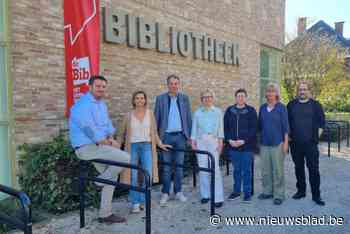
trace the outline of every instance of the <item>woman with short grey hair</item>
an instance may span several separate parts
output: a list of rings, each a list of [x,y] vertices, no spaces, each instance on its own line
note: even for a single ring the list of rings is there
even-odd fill
[[[202,105],[195,111],[192,124],[191,141],[193,149],[208,151],[214,156],[215,164],[215,207],[222,207],[224,199],[223,190],[223,183],[219,165],[219,157],[222,150],[224,134],[223,131],[223,115],[221,110],[213,105],[214,101],[214,92],[209,89],[205,89],[200,96]],[[210,184],[209,173],[201,171],[200,174],[200,185],[201,203],[204,204],[208,202],[210,198]],[[199,167],[208,168],[208,159],[207,155],[197,154],[197,158]]]

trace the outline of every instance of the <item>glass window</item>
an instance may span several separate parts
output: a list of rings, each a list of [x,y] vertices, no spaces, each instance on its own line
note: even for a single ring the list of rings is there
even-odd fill
[[[281,52],[275,49],[263,47],[261,50],[260,55],[260,102],[261,104],[265,102],[265,91],[267,84],[271,82],[275,82],[279,84],[281,73],[280,67],[281,65]]]
[[[260,75],[261,77],[265,77],[268,78],[269,76],[269,54],[265,51],[261,51],[260,69]]]

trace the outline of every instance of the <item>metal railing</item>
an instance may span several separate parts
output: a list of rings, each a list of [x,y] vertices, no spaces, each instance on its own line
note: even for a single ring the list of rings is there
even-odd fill
[[[2,192],[11,196],[12,197],[14,197],[20,201],[21,207],[21,217],[19,218],[10,216],[5,213],[0,211],[0,223],[2,223],[21,230],[26,234],[32,234],[32,218],[31,201],[27,194],[23,192],[0,184],[0,192]]]
[[[142,168],[138,166],[126,163],[100,159],[96,159],[92,160],[86,161],[81,160],[79,164],[80,173],[79,178],[79,183],[80,205],[80,228],[83,228],[85,225],[85,181],[92,181],[101,183],[111,185],[116,187],[129,189],[140,192],[145,194],[145,201],[146,199],[145,208],[146,212],[145,233],[147,234],[151,234],[151,185],[150,176],[148,172]],[[145,187],[139,186],[134,186],[114,181],[107,180],[95,177],[89,177],[87,173],[87,163],[90,162],[126,168],[137,170],[142,173],[145,184]]]
[[[126,163],[100,159],[95,159],[86,161],[80,160],[79,165],[80,172],[79,179],[80,209],[80,226],[82,229],[85,225],[85,185],[86,181],[92,181],[110,185],[120,188],[124,188],[129,189],[140,192],[145,194],[146,203],[145,206],[146,213],[145,232],[147,234],[151,234],[151,179],[148,172],[142,168],[138,166]],[[138,186],[134,186],[114,181],[107,180],[95,177],[88,177],[87,166],[88,162],[104,164],[106,165],[127,168],[137,170],[142,173],[145,183],[145,187]],[[193,160],[192,166],[179,165],[174,163],[169,163],[159,160],[159,165],[166,166],[164,165],[175,167],[189,168],[193,169],[194,180],[193,181],[193,185],[196,186],[196,179],[195,179],[197,171],[204,171],[210,173],[211,177],[210,186],[210,201],[210,215],[214,215],[215,213],[215,163],[213,155],[210,152],[198,150],[194,150],[178,149],[173,148],[168,151],[190,153],[194,153],[208,156],[208,168],[200,167],[199,168]]]
[[[199,167],[193,157],[192,164],[192,166],[179,165],[179,164],[172,163],[168,163],[161,160],[159,160],[159,165],[164,166],[164,165],[171,166],[175,174],[176,172],[175,168],[178,167],[192,169],[193,175],[193,186],[196,187],[196,172],[202,171],[210,173],[210,214],[211,216],[215,214],[215,161],[214,157],[211,153],[207,151],[198,150],[182,149],[172,148],[168,151],[189,153],[203,155],[207,155],[208,159],[208,166],[207,168],[203,167]]]
[[[330,157],[330,149],[332,140],[331,139],[332,132],[335,130],[336,132],[336,139],[338,151],[339,153],[341,149],[341,142],[342,132],[346,131],[346,135],[347,147],[349,147],[350,145],[350,124],[348,121],[338,120],[327,120],[326,122],[325,133],[327,134],[328,152],[328,157]]]

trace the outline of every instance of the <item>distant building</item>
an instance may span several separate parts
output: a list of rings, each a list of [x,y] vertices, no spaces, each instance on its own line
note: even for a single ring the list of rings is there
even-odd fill
[[[350,39],[345,38],[343,34],[344,21],[339,22],[335,22],[335,26],[334,28],[329,25],[322,20],[319,21],[312,26],[308,29],[306,29],[307,21],[306,17],[300,17],[298,21],[298,26],[297,31],[298,33],[298,37],[302,36],[306,33],[307,34],[313,33],[312,34],[325,37],[332,39],[341,46],[348,49],[350,53]]]

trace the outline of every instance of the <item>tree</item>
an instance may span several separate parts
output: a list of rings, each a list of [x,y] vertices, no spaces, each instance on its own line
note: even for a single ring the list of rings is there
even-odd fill
[[[348,51],[348,50],[338,44],[334,38],[331,38],[317,34],[306,33],[288,44],[285,48],[284,55],[282,61],[282,71],[283,75],[282,84],[285,88],[288,95],[288,99],[294,98],[296,91],[296,86],[300,80],[306,80],[310,82],[312,87],[313,96],[328,108],[340,110],[345,110],[349,105],[349,101],[345,101],[339,107],[339,101],[349,97],[349,91],[346,91],[345,87],[350,88],[350,73],[345,68],[345,62],[344,58]]]

